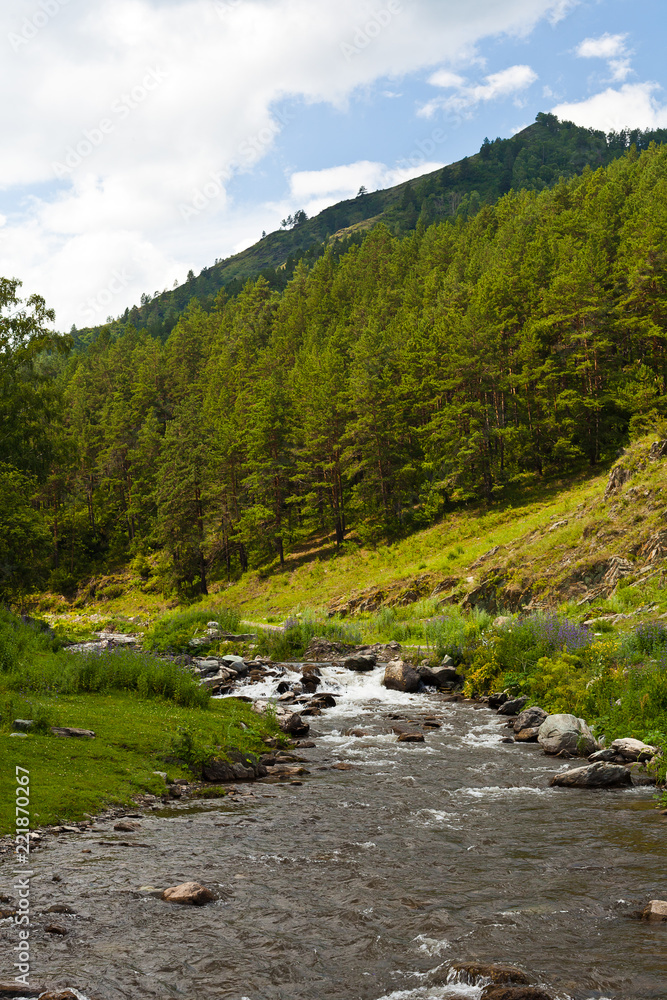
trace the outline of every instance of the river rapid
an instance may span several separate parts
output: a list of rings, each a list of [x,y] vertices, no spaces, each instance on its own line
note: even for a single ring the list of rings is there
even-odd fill
[[[323,664],[320,692],[333,692],[338,704],[311,721],[317,746],[300,752],[309,773],[294,783],[240,785],[225,799],[191,801],[143,813],[137,833],[116,833],[110,820],[85,833],[54,836],[32,858],[32,978],[51,987],[74,987],[90,1000],[151,998],[193,1000],[446,1000],[480,997],[481,986],[448,981],[449,963],[472,960],[517,964],[560,1000],[663,1000],[667,995],[667,925],[643,923],[629,916],[652,899],[665,897],[665,821],[655,808],[651,789],[588,791],[548,787],[551,775],[568,765],[545,756],[537,745],[503,743],[502,719],[494,712],[432,694],[406,695],[381,687],[382,667],[363,675]],[[220,895],[216,902],[200,909],[167,904],[142,887],[161,888],[196,879]],[[442,727],[425,731],[425,743],[397,743],[392,716],[403,722],[433,717]],[[0,924],[4,955],[11,954],[16,931],[5,919]],[[277,679],[236,692],[259,697],[273,695]],[[11,894],[13,863],[2,862],[2,891]],[[41,914],[53,904],[67,904],[76,915]],[[65,937],[43,932],[52,919],[69,931]],[[344,736],[350,728],[362,728],[368,736]]]

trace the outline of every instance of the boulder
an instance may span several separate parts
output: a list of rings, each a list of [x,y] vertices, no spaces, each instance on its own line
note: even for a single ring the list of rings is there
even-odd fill
[[[343,667],[354,672],[367,672],[372,671],[375,667],[377,662],[377,658],[375,654],[355,654],[345,658],[343,662]]]
[[[499,714],[510,716],[519,714],[523,709],[528,699],[526,695],[515,699],[509,699],[502,704],[498,709]]]
[[[611,744],[609,749],[626,761],[631,762],[645,762],[651,760],[657,752],[657,748],[646,744],[639,740],[631,738],[615,739]]]
[[[17,997],[36,998],[44,994],[44,988],[37,986],[28,987],[14,981],[9,982],[0,982],[0,997],[9,997],[13,998]]]
[[[113,826],[114,831],[121,832],[125,832],[130,833],[135,832],[141,829],[141,823],[131,822],[122,821],[118,823]]]
[[[537,729],[543,723],[549,714],[536,705],[528,708],[524,708],[513,722],[513,728],[516,734],[523,730],[536,727]]]
[[[242,657],[231,654],[228,654],[221,658],[222,665],[225,669],[234,673],[239,676],[245,676],[248,672],[248,667]]]
[[[61,925],[52,923],[45,925],[44,929],[45,933],[53,934],[59,936],[68,936],[68,930]]]
[[[529,986],[510,986],[488,985],[482,992],[480,1000],[553,1000],[552,996],[539,987]]]
[[[622,763],[622,758],[609,748],[603,748],[603,749],[595,752],[588,757],[589,762],[593,763],[600,762]]]
[[[58,992],[52,992],[42,993],[39,1000],[78,1000],[77,995],[69,989]]]
[[[417,692],[420,688],[422,682],[418,673],[411,667],[401,660],[394,660],[389,662],[385,670],[383,681],[383,685],[388,689],[411,693]]]
[[[209,890],[197,882],[188,882],[178,886],[165,889],[162,895],[162,899],[176,904],[201,906],[216,899],[214,894]]]
[[[605,500],[614,494],[620,491],[625,484],[631,479],[632,475],[631,471],[617,464],[610,472],[604,496]]]
[[[308,724],[304,722],[298,713],[293,713],[279,720],[280,728],[285,732],[299,737],[308,735],[310,728]]]
[[[451,668],[455,667],[455,663],[453,659],[449,654],[445,654],[441,662],[441,667],[446,668],[451,667]]]
[[[490,708],[495,709],[499,709],[504,703],[508,701],[508,695],[504,692],[496,692],[489,695],[488,702]]]
[[[416,732],[403,732],[398,737],[398,742],[411,743],[425,742],[425,738],[423,734]]]
[[[13,727],[15,731],[22,732],[26,732],[30,730],[34,725],[34,721],[32,720],[15,719],[13,722]]]
[[[350,729],[345,731],[344,735],[351,737],[361,738],[369,736],[370,732],[359,728]]]
[[[548,716],[540,726],[538,736],[538,741],[547,754],[559,754],[570,756],[588,756],[599,748],[590,729],[584,720],[569,714],[556,714]]]
[[[241,781],[251,781],[267,775],[266,768],[255,755],[234,750],[229,750],[225,758],[212,758],[203,765],[202,772],[204,780],[216,783],[223,783]]]
[[[444,667],[433,671],[437,686],[441,687],[458,686],[462,685],[465,680],[464,676],[460,674],[457,670],[452,667]]]
[[[496,985],[505,985],[516,984],[523,985],[529,983],[529,977],[520,969],[511,965],[474,962],[456,963],[451,966],[450,974],[454,974],[456,981],[471,985],[477,985],[482,981],[486,980]]]
[[[525,728],[516,733],[515,732],[514,742],[538,742],[539,725],[535,727],[531,727]],[[513,742],[510,738],[507,742]]]
[[[602,762],[598,762],[555,775],[549,783],[554,786],[582,788],[612,788],[628,786],[632,784],[631,774],[627,768],[621,765]]]
[[[424,684],[431,687],[440,687],[437,674],[425,663],[414,668]]]
[[[51,727],[51,733],[56,736],[61,737],[83,738],[90,739],[95,738],[95,732],[82,729],[67,727]]]
[[[649,771],[647,767],[644,763],[637,762],[633,762],[625,765],[630,774],[633,786],[653,786],[657,784],[657,776]]]
[[[642,914],[642,919],[653,921],[667,921],[667,901],[653,900],[647,905]]]
[[[660,440],[653,443],[651,446],[649,454],[649,459],[654,460],[659,460],[667,457],[667,440]]]

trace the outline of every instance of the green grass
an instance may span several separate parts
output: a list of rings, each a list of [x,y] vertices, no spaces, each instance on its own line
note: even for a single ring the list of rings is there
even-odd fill
[[[130,805],[134,796],[142,793],[163,794],[164,782],[151,771],[166,771],[170,778],[192,775],[185,763],[177,761],[175,749],[183,731],[189,732],[198,746],[232,748],[261,753],[266,738],[278,735],[272,718],[256,715],[247,703],[231,699],[214,700],[206,710],[180,707],[162,700],[143,700],[131,694],[114,693],[65,696],[57,699],[33,698],[14,703],[28,718],[46,710],[59,725],[94,730],[97,738],[83,740],[36,734],[23,737],[10,737],[7,726],[0,734],[0,769],[9,788],[17,765],[30,771],[31,827],[78,820],[111,804]],[[12,797],[6,794],[0,803],[0,834],[11,833],[14,816]]]
[[[192,609],[159,618],[144,636],[143,645],[145,650],[161,653],[183,653],[188,651],[190,642],[194,637],[204,635],[209,621],[215,621],[220,630],[233,633],[239,631],[240,617],[237,611],[226,608]]]

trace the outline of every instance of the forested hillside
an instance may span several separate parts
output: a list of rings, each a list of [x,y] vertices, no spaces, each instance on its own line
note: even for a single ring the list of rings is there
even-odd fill
[[[352,529],[368,542],[429,524],[469,499],[493,500],[526,482],[597,465],[613,457],[630,434],[664,413],[667,376],[667,149],[654,146],[539,192],[511,192],[471,216],[420,227],[400,239],[381,223],[342,256],[329,249],[309,269],[301,262],[282,293],[260,277],[231,299],[220,293],[210,313],[192,303],[164,344],[144,330],[105,331],[87,348],[64,354],[45,338],[43,304],[35,302],[18,314],[12,284],[4,283],[0,379],[2,384],[0,493],[9,516],[3,521],[0,558],[5,595],[41,581],[67,591],[81,578],[130,558],[165,589],[185,596],[206,591],[208,582],[281,560],[291,546],[313,533],[329,533],[341,543]]]
[[[435,222],[470,218],[485,204],[492,204],[512,189],[542,191],[562,178],[571,178],[588,166],[594,169],[609,164],[633,145],[639,150],[646,150],[652,141],[667,142],[667,129],[604,134],[540,113],[534,123],[509,139],[485,139],[478,153],[429,174],[385,190],[361,193],[355,198],[331,206],[309,220],[301,211],[280,230],[269,234],[247,250],[203,269],[198,276],[191,272],[186,282],[174,290],[144,294],[142,302],[108,325],[113,334],[130,322],[138,329],[147,328],[152,335],[164,340],[194,297],[208,310],[221,288],[231,297],[239,294],[247,280],[263,276],[272,289],[284,290],[301,259],[310,265],[323,254],[328,243],[335,238],[339,244],[335,252],[343,252],[373,226],[381,222],[396,236]],[[429,137],[414,154],[417,165],[434,155],[447,157],[447,146]],[[86,342],[96,337],[98,329],[79,331],[76,338]]]

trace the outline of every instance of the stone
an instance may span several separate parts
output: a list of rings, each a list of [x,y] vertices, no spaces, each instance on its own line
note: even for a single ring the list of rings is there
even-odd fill
[[[637,761],[644,762],[651,760],[653,756],[657,753],[657,748],[632,738],[615,739],[611,744],[609,749],[617,754],[626,761],[633,762]]]
[[[637,761],[626,765],[627,769],[630,773],[633,786],[653,786],[657,784],[657,776],[649,771],[645,764]]]
[[[498,710],[499,714],[508,716],[517,715],[522,711],[528,699],[526,695],[515,699],[509,699],[500,706]]]
[[[279,721],[280,728],[285,732],[298,737],[308,735],[310,728],[308,724],[304,722],[298,713],[293,713]]]
[[[141,823],[131,823],[122,821],[114,825],[113,830],[119,832],[127,832],[129,833],[137,831],[141,829]]]
[[[23,997],[36,998],[44,994],[44,987],[33,986],[31,987],[23,985],[14,981],[9,982],[0,982],[0,997]]]
[[[481,980],[487,980],[496,985],[526,985],[530,982],[528,976],[520,969],[511,965],[470,962],[456,963],[451,966],[451,970],[457,981],[470,985],[479,985]]]
[[[355,728],[347,730],[344,735],[358,738],[362,738],[370,735],[369,732],[362,729]]]
[[[67,929],[57,924],[47,924],[44,929],[46,933],[54,934],[61,936],[66,936],[68,933]]]
[[[622,489],[623,486],[631,479],[632,475],[631,471],[618,464],[611,470],[604,495],[605,500]]]
[[[377,661],[377,656],[374,654],[357,654],[346,657],[343,661],[343,667],[354,672],[367,672],[371,671],[375,668]]]
[[[29,720],[17,719],[13,721],[13,726],[16,731],[22,732],[26,732],[30,730],[34,725],[34,720]]]
[[[76,913],[71,907],[66,904],[54,904],[45,910],[46,913],[53,913],[73,915]]]
[[[201,906],[215,899],[215,895],[208,889],[199,883],[193,881],[187,882],[178,886],[165,889],[162,894],[162,899],[176,904],[187,905]]]
[[[41,994],[40,1000],[78,1000],[77,995],[69,989],[61,992],[49,992]]]
[[[489,707],[493,709],[499,709],[504,703],[508,701],[508,695],[504,692],[496,692],[490,694],[488,700]]]
[[[225,669],[232,672],[238,676],[243,676],[247,675],[249,669],[242,657],[230,654],[221,657],[221,663]]]
[[[414,732],[407,732],[405,733],[401,733],[398,737],[398,742],[411,743],[425,742],[425,738],[423,734]]]
[[[612,788],[629,786],[633,783],[630,772],[625,766],[602,762],[598,762],[555,775],[549,783],[553,786],[583,788]]]
[[[538,742],[539,725],[535,727],[528,727],[523,729],[516,733],[515,732],[514,742]]]
[[[382,683],[386,688],[403,692],[412,693],[417,692],[420,688],[422,682],[419,674],[402,660],[393,660],[388,663],[385,671]]]
[[[653,900],[647,905],[642,914],[642,919],[653,921],[667,921],[667,901]]]
[[[659,460],[667,457],[667,440],[660,440],[652,443],[649,453],[649,460]]]
[[[95,738],[95,732],[83,729],[67,727],[51,727],[51,733],[57,737],[80,738]]]
[[[548,713],[538,706],[532,706],[522,710],[514,721],[513,726],[515,733],[519,733],[524,729],[538,727],[547,719]]]
[[[556,714],[548,716],[540,726],[538,737],[538,741],[547,754],[555,755],[560,754],[570,756],[588,756],[599,748],[590,729],[584,720],[569,714]]]
[[[344,771],[353,770],[353,765],[348,762],[339,762],[332,765],[332,769]]]
[[[465,680],[464,676],[458,672],[455,668],[449,666],[433,671],[438,687],[442,687],[461,686]]]
[[[160,777],[166,784],[168,776],[166,772],[158,771],[154,771],[151,773],[155,776]]]
[[[431,687],[439,687],[440,683],[438,679],[438,675],[426,664],[421,664],[414,668],[416,673],[418,674],[424,684]]]
[[[504,628],[508,627],[512,624],[513,620],[511,616],[498,616],[493,622],[493,626],[496,628]]]
[[[480,1000],[553,1000],[552,996],[539,987],[529,986],[509,986],[489,985],[483,989]]]
[[[605,762],[622,763],[622,758],[609,748],[603,748],[603,749],[595,752],[588,757],[589,762],[593,763],[600,762]]]
[[[215,783],[226,783],[240,781],[250,781],[266,776],[267,772],[266,768],[255,755],[235,750],[228,750],[226,754],[226,759],[220,758],[212,758],[203,765],[202,772],[204,780]]]
[[[454,668],[455,664],[454,661],[450,655],[446,654],[443,658],[441,662],[441,667],[445,668],[450,667]]]
[[[327,708],[336,707],[337,702],[333,695],[326,693],[320,693],[311,700],[311,705],[315,705],[321,708]]]

